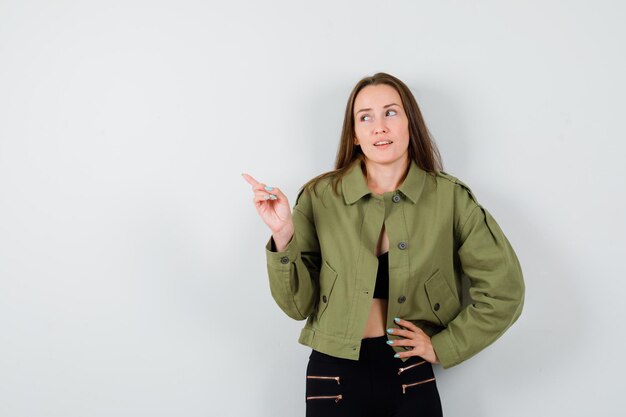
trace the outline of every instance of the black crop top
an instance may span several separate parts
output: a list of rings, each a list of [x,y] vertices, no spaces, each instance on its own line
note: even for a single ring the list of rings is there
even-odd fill
[[[389,289],[389,272],[388,255],[388,251],[378,256],[378,267],[375,288],[373,298],[384,299],[388,299]]]

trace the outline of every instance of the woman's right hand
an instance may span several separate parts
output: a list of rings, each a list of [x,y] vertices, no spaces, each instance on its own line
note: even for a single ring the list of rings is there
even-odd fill
[[[288,243],[294,233],[294,229],[290,205],[287,198],[278,187],[269,187],[264,184],[257,181],[249,174],[243,173],[242,176],[252,187],[254,194],[253,202],[259,215],[272,232],[278,252]]]

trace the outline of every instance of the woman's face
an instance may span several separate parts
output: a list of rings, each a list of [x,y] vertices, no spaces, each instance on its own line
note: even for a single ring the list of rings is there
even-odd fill
[[[385,84],[370,85],[362,89],[356,96],[354,107],[355,131],[355,144],[359,144],[367,160],[378,163],[387,164],[405,160],[408,156],[409,133],[408,120],[399,95],[395,88]]]

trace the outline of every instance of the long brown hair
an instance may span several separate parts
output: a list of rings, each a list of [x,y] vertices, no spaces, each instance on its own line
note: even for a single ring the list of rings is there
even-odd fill
[[[372,76],[366,77],[357,82],[350,95],[347,102],[340,141],[336,157],[334,170],[320,175],[307,182],[301,189],[311,188],[315,193],[315,185],[324,178],[332,177],[333,190],[337,194],[338,184],[355,161],[364,162],[365,158],[360,146],[354,144],[355,127],[354,110],[355,98],[365,86],[385,84],[394,88],[400,96],[404,110],[408,118],[409,130],[409,143],[408,147],[409,161],[414,160],[420,168],[429,173],[433,174],[443,169],[440,153],[426,126],[417,103],[410,89],[400,80],[390,74],[379,72]]]

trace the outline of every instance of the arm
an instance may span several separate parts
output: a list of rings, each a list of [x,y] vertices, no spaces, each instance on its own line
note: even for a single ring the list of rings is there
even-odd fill
[[[455,225],[455,233],[458,244],[458,255],[461,266],[470,281],[470,295],[473,303],[466,307],[448,324],[446,329],[432,337],[432,343],[439,359],[444,368],[453,366],[471,357],[500,337],[519,318],[523,306],[525,287],[519,262],[509,242],[491,214],[476,202],[468,188],[462,184],[458,186],[455,205],[458,209],[458,225]]]
[[[304,320],[310,315],[316,306],[319,290],[319,274],[321,263],[320,249],[312,213],[312,206],[309,191],[301,191],[297,199],[292,213],[293,221],[293,233],[290,241],[286,235],[271,236],[266,246],[267,268],[272,296],[280,308],[290,317],[297,320]]]

